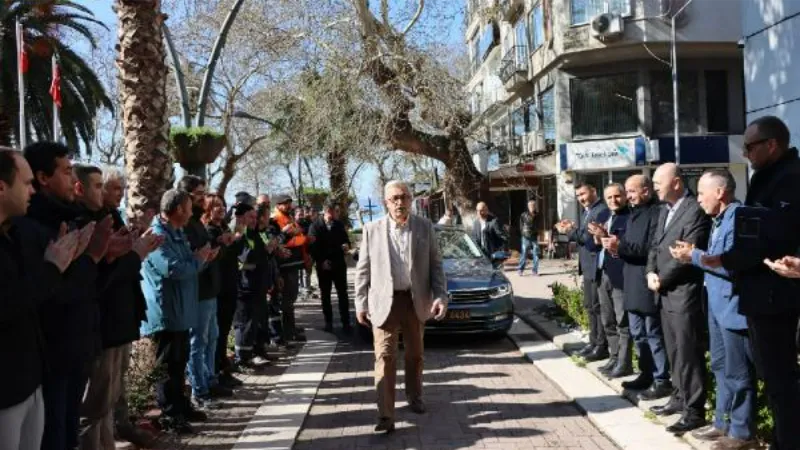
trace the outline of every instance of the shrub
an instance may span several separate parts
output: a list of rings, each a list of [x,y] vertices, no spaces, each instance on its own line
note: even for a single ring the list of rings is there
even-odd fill
[[[588,316],[583,305],[583,292],[578,289],[570,288],[560,283],[556,282],[551,285],[554,303],[565,313],[570,322],[575,324],[584,329],[588,329],[589,323]]]

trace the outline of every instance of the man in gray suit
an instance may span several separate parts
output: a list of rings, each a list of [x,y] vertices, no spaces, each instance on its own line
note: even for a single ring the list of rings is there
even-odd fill
[[[423,340],[425,322],[431,318],[441,320],[446,315],[447,305],[446,281],[433,224],[427,219],[410,214],[412,198],[408,187],[404,182],[392,181],[385,186],[384,193],[388,216],[364,226],[359,257],[355,273],[355,306],[359,324],[372,327],[375,353],[375,373],[379,418],[375,432],[389,432],[394,431],[396,364],[400,331],[403,335],[405,350],[405,390],[411,411],[418,414],[426,412],[422,398]]]
[[[705,250],[710,230],[710,220],[693,196],[688,192],[682,179],[679,168],[673,163],[667,163],[657,169],[653,178],[655,188],[660,200],[666,204],[661,212],[648,259],[647,270],[648,287],[656,293],[656,299],[661,305],[661,315],[666,348],[672,374],[674,389],[668,404],[651,408],[656,415],[682,414],[680,420],[666,429],[679,435],[705,425],[705,364],[703,339],[705,324],[702,301],[703,273],[700,269],[673,259],[670,250],[679,241],[687,242]],[[653,385],[650,389],[639,394],[642,399],[660,398],[666,393],[658,391],[667,385]]]

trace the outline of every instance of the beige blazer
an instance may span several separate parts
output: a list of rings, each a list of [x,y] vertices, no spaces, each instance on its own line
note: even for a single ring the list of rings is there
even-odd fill
[[[391,310],[393,298],[393,283],[390,258],[389,218],[385,217],[377,221],[366,224],[362,233],[362,240],[355,272],[355,304],[357,312],[368,311],[373,326],[380,327],[385,323]],[[411,252],[411,262],[410,273],[412,298],[417,316],[422,323],[431,318],[431,308],[434,301],[439,299],[446,307],[447,301],[446,281],[433,225],[428,219],[413,215],[409,217]]]

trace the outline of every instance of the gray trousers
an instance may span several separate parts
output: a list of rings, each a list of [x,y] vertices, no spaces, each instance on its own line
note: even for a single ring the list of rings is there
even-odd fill
[[[608,342],[611,358],[617,358],[617,360],[626,364],[630,364],[632,346],[631,341],[627,314],[624,308],[624,293],[622,289],[618,289],[613,286],[610,279],[604,271],[598,290],[601,313],[601,319],[605,335]]]
[[[295,336],[295,304],[297,300],[299,292],[299,272],[298,268],[289,268],[291,269],[281,270],[281,275],[283,279],[283,288],[281,292],[281,312],[283,336],[285,341],[293,340]]]
[[[129,344],[104,350],[94,363],[81,407],[81,423],[80,450],[111,450],[115,449],[114,430],[114,409],[123,391],[124,377],[123,360],[130,355]]]
[[[23,402],[0,411],[0,450],[40,450],[44,427],[44,404],[41,386]]]

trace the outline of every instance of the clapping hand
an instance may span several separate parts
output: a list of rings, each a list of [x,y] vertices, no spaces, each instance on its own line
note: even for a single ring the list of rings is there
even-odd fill
[[[783,277],[796,279],[800,278],[800,258],[789,256],[784,257],[773,261],[765,258],[764,262],[769,268]]]
[[[601,243],[604,249],[613,256],[616,257],[618,256],[619,242],[619,238],[615,235],[609,235],[609,236],[601,238]]]
[[[164,236],[155,234],[152,229],[149,229],[136,239],[133,244],[133,250],[137,253],[141,260],[143,260],[151,253],[163,244],[164,240]]]
[[[111,262],[131,251],[133,245],[134,239],[132,235],[128,233],[128,230],[123,227],[112,235],[109,240],[108,249],[105,255],[106,261]]]
[[[670,252],[673,258],[678,261],[687,264],[692,262],[692,253],[695,247],[694,245],[683,241],[676,241],[674,245],[670,247]]]
[[[44,260],[49,262],[56,266],[59,272],[63,273],[68,267],[74,259],[79,245],[79,231],[75,230],[69,233],[66,232],[67,228],[65,224],[62,223],[60,230],[58,239],[50,243],[47,248],[44,255]]]
[[[207,242],[207,244],[200,248],[194,251],[194,255],[196,259],[203,263],[207,262],[212,252],[211,246]]]
[[[108,215],[94,227],[94,231],[87,247],[86,248],[86,253],[97,263],[104,257],[108,250],[110,241],[113,233],[113,221],[110,215]]]
[[[608,233],[604,225],[594,222],[590,222],[587,226],[589,233],[598,238],[602,238],[608,236]]]
[[[217,238],[217,243],[223,246],[228,246],[232,244],[235,240],[235,235],[231,233],[225,233],[223,234]]]

